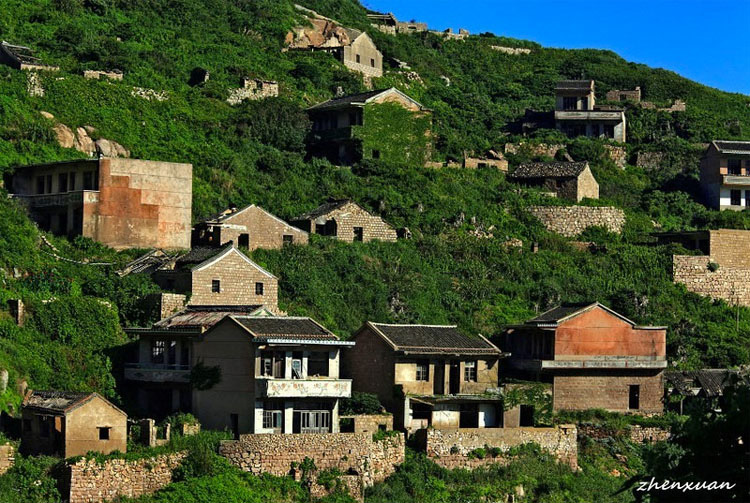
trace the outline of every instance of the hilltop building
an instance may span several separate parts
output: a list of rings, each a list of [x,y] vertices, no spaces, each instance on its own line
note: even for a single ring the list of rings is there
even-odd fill
[[[632,90],[621,90],[615,89],[611,90],[606,93],[606,100],[611,101],[630,102],[637,103],[641,102],[641,89],[638,85]]]
[[[503,410],[498,388],[498,361],[503,355],[499,349],[482,336],[468,337],[459,332],[455,326],[439,325],[399,325],[367,322],[352,336],[357,345],[344,355],[344,374],[353,378],[354,390],[377,394],[381,402],[394,416],[394,427],[413,431],[420,428],[494,428],[503,426]]]
[[[625,114],[622,109],[595,107],[595,82],[591,80],[566,80],[558,82],[555,90],[556,102],[554,116],[556,127],[570,137],[584,136],[595,138],[608,138],[622,143],[626,142],[626,123]]]
[[[390,88],[335,98],[308,108],[307,112],[313,124],[308,143],[310,154],[315,157],[325,157],[335,164],[348,165],[364,159],[379,159],[401,162],[407,161],[422,167],[430,156],[431,128],[431,112],[415,100],[395,88]]]
[[[83,393],[67,391],[28,391],[23,400],[21,413],[22,431],[21,450],[27,454],[39,455],[40,454],[60,456],[64,458],[83,455],[91,451],[106,454],[114,451],[127,452],[127,414],[96,393]]]
[[[710,207],[721,210],[742,210],[750,207],[750,141],[720,140],[714,140],[709,146],[701,160],[700,169],[700,181],[706,204]]]
[[[98,159],[67,161],[20,167],[6,177],[6,186],[11,195],[26,207],[32,219],[43,229],[57,234],[72,236],[82,235],[116,249],[142,248],[187,249],[190,245],[192,194],[192,164],[103,157]]]
[[[553,410],[581,410],[596,408],[619,412],[644,413],[659,413],[663,411],[663,373],[666,366],[666,328],[638,325],[600,303],[570,304],[552,309],[520,325],[510,327],[503,337],[503,349],[511,354],[504,360],[510,376],[553,383]]]
[[[508,177],[512,180],[527,185],[539,187],[550,192],[558,197],[569,199],[578,202],[585,198],[598,199],[599,195],[599,186],[592,173],[587,162],[536,162],[522,164]]]
[[[352,201],[347,199],[341,200],[331,200],[312,211],[295,218],[292,223],[296,226],[310,233],[333,237],[346,242],[366,242],[374,240],[389,241],[397,241],[397,231],[379,217],[371,214]]]
[[[43,71],[58,71],[60,67],[44,64],[42,60],[36,57],[33,50],[25,46],[13,45],[3,41],[0,44],[0,63],[18,70]]]
[[[407,33],[418,33],[427,31],[428,27],[426,23],[414,22],[404,22],[400,21],[391,13],[384,13],[372,12],[367,14],[368,19],[371,21],[373,27],[384,33],[392,35]]]

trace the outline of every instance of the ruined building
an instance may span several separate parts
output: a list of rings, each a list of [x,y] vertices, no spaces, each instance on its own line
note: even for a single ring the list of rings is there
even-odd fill
[[[354,390],[376,394],[387,410],[394,414],[394,427],[413,431],[420,428],[494,428],[503,426],[503,408],[499,393],[491,394],[498,389],[498,370],[501,351],[481,335],[470,337],[464,335],[454,326],[428,325],[400,325],[366,322],[352,337],[356,343],[353,349],[344,354],[345,375],[353,377]]]
[[[373,27],[377,28],[380,31],[392,35],[407,33],[418,33],[427,31],[428,27],[426,23],[414,22],[404,22],[400,21],[391,13],[384,13],[372,12],[367,14],[368,19],[371,21]]]
[[[27,47],[17,45],[13,45],[3,41],[0,44],[0,63],[18,70],[28,70],[57,71],[60,67],[45,64],[42,60],[34,55],[34,51]]]
[[[374,240],[389,241],[397,241],[397,231],[379,217],[371,214],[355,203],[350,200],[342,200],[331,200],[312,211],[302,215],[293,220],[294,225],[310,233],[333,237],[346,242],[366,242]]]
[[[626,142],[626,122],[624,110],[611,107],[595,107],[595,84],[593,80],[566,80],[558,83],[555,90],[556,96],[556,103],[554,115],[556,127],[570,137],[585,136],[595,138],[608,138],[622,143]]]
[[[164,162],[118,158],[100,158],[96,159],[68,161],[19,167],[11,174],[6,176],[6,186],[12,197],[26,207],[32,219],[43,229],[57,234],[72,236],[82,235],[116,249],[141,248],[187,249],[190,245],[192,194],[192,165]]]
[[[503,337],[502,348],[511,355],[502,361],[507,367],[506,375],[553,383],[553,410],[581,410],[596,408],[619,412],[644,413],[659,413],[663,411],[663,373],[666,366],[666,328],[638,325],[598,302],[589,304],[569,304],[552,309],[520,325],[510,327]]]
[[[422,105],[396,88],[391,88],[335,98],[308,108],[307,112],[313,125],[308,141],[310,155],[317,157],[325,157],[335,164],[348,165],[364,159],[380,159],[423,166],[429,157],[431,149],[431,112]]]
[[[598,199],[599,195],[599,186],[592,173],[587,162],[537,162],[521,164],[508,178],[522,184],[539,187],[559,197],[568,199],[578,202],[585,198]]]
[[[721,210],[742,210],[750,207],[750,141],[720,140],[714,140],[709,146],[701,160],[700,169],[700,182],[706,204],[710,207]]]
[[[639,86],[636,86],[634,90],[616,90],[618,89],[611,90],[606,93],[606,99],[609,101],[628,101],[638,103],[641,101],[641,90]]]

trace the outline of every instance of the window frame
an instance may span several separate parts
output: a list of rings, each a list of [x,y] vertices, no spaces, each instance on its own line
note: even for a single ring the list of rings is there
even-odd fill
[[[211,284],[211,293],[221,293],[221,280],[219,279],[212,279]]]
[[[474,360],[464,362],[464,382],[477,382],[478,378],[477,373],[478,361]]]
[[[742,202],[742,191],[738,189],[731,189],[730,192],[730,205],[733,206],[741,206]]]
[[[109,441],[111,438],[111,430],[112,428],[108,426],[100,426],[98,427],[97,427],[99,439],[101,441]]]
[[[428,360],[420,360],[415,363],[415,380],[422,382],[429,382],[430,379],[429,372],[430,365]]]
[[[156,364],[164,364],[166,357],[166,341],[162,339],[152,339],[151,344],[151,363]]]
[[[263,282],[256,282],[255,285],[255,295],[264,295],[264,291],[265,291]]]

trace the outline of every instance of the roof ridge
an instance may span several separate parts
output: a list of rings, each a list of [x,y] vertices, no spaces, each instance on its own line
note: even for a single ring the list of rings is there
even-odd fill
[[[418,327],[417,326],[436,328],[457,328],[457,325],[448,325],[426,324],[407,324],[389,323],[373,322],[369,322],[375,325],[390,326]]]

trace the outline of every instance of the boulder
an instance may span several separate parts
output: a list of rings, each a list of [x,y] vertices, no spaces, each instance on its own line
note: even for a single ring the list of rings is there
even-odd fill
[[[75,136],[72,130],[68,126],[58,123],[53,126],[53,130],[56,136],[57,141],[60,146],[64,148],[73,148],[75,143]]]

